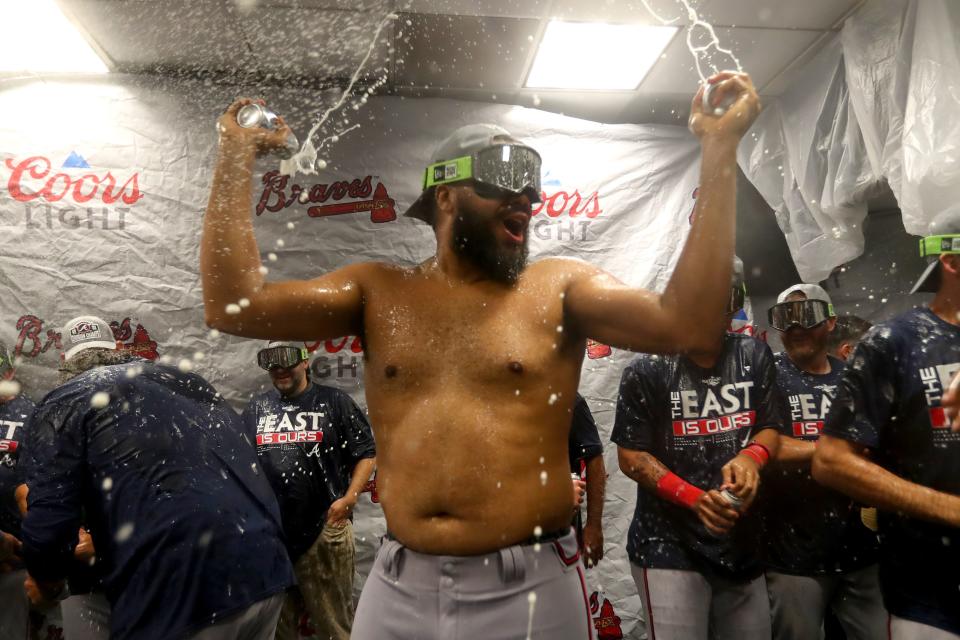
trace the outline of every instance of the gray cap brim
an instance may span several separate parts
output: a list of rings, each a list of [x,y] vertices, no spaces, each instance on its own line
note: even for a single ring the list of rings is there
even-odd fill
[[[939,259],[934,259],[926,268],[909,293],[911,294],[923,292],[932,293],[936,293],[939,285],[939,269],[940,263]]]
[[[432,225],[432,208],[428,206],[427,200],[428,194],[428,190],[424,190],[420,195],[407,209],[402,215],[421,220]]]

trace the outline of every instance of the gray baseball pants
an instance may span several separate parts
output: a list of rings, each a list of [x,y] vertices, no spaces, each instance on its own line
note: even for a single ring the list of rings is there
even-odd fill
[[[510,546],[498,551],[476,556],[444,556],[419,553],[406,548],[397,540],[385,539],[364,586],[356,612],[351,640],[593,640],[593,630],[583,569],[572,530],[559,539],[537,545],[527,544]]]
[[[769,640],[771,635],[769,602],[763,576],[742,583],[689,570],[650,569],[631,564],[631,570],[646,615],[647,639],[653,640]]]
[[[827,576],[799,576],[768,571],[766,576],[773,622],[773,639],[778,640],[817,640],[823,637],[823,622],[828,606],[833,610],[845,633],[848,640],[886,640],[888,615],[883,605],[879,582],[877,564],[859,570]]]

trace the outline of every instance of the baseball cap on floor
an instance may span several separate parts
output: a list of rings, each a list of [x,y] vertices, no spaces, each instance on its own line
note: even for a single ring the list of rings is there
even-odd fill
[[[935,293],[939,287],[941,270],[939,256],[945,253],[960,254],[960,205],[955,205],[939,213],[929,225],[928,235],[920,239],[920,257],[929,257],[930,261],[927,267],[912,288],[909,293],[926,292]]]
[[[505,128],[491,124],[471,124],[459,128],[439,144],[433,153],[423,176],[423,192],[403,214],[433,224],[433,208],[428,201],[428,187],[471,179],[517,193],[526,193],[532,202],[540,202],[541,158],[535,150],[514,138]]]
[[[64,351],[64,359],[68,360],[86,349],[93,348],[117,349],[117,343],[109,323],[96,316],[90,315],[82,315],[74,318],[67,322],[62,331],[61,339]]]

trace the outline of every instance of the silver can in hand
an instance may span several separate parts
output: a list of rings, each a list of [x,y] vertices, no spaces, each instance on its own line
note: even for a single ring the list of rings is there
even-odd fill
[[[268,129],[277,129],[277,115],[267,108],[259,104],[251,103],[240,108],[237,114],[237,122],[241,127],[248,128],[258,127]],[[291,131],[288,135],[284,148],[276,150],[275,154],[284,159],[289,159],[299,151],[299,143],[296,137]]]
[[[740,497],[735,494],[728,489],[722,489],[719,494],[729,503],[730,507],[738,512],[743,502]]]

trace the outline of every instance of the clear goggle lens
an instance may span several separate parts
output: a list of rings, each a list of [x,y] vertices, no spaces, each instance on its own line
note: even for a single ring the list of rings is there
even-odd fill
[[[785,331],[794,326],[807,329],[817,326],[831,317],[831,308],[826,302],[818,300],[800,300],[776,304],[768,310],[768,319],[770,326],[779,331]]]
[[[291,367],[307,359],[306,349],[287,346],[279,346],[261,350],[258,354],[258,365],[263,369],[268,371],[276,367],[285,368]]]

